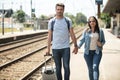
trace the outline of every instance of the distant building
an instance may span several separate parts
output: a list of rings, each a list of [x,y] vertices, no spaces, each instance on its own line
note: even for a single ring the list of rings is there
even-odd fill
[[[10,28],[11,26],[10,27],[11,23],[11,18],[4,18],[4,27],[6,28]],[[2,18],[0,16],[0,26],[2,26]]]
[[[104,13],[109,13],[111,17],[111,27],[113,34],[114,34],[119,37],[120,37],[120,0],[108,0],[108,1],[103,10]]]
[[[5,10],[1,9],[0,10],[0,16],[1,14],[0,19],[0,26],[2,26],[2,15],[4,15],[4,27],[6,28],[7,26],[7,28],[11,27],[12,21],[11,15],[13,14],[13,10],[11,9],[3,9]]]

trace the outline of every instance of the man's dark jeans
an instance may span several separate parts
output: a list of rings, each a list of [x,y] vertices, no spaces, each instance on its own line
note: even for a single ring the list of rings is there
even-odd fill
[[[58,80],[62,80],[62,69],[61,71],[62,67],[62,62],[63,60],[64,74],[64,80],[69,80],[70,74],[70,48],[65,48],[63,49],[55,49],[51,50],[53,51],[53,57],[55,62],[56,68],[56,72],[57,78]]]
[[[101,60],[102,54],[101,50],[99,54],[96,54],[94,49],[93,51],[91,50],[90,50],[88,55],[86,54],[84,54],[85,61],[86,61],[89,72],[89,76],[90,80],[99,80],[99,65]]]

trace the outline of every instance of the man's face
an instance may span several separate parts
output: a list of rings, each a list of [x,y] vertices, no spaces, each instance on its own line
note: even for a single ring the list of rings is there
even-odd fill
[[[56,15],[61,16],[62,16],[64,12],[64,8],[60,6],[57,6],[56,9]]]

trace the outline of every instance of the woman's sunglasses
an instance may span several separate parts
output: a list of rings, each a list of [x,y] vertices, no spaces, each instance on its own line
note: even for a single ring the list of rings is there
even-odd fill
[[[88,23],[94,22],[96,21],[88,21]]]

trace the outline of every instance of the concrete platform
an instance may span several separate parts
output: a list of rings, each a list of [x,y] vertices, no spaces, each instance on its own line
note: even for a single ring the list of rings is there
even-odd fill
[[[5,38],[17,36],[22,35],[32,34],[37,33],[43,32],[47,32],[49,30],[37,30],[35,31],[31,30],[28,30],[20,32],[15,32],[11,33],[11,32],[4,33],[4,35],[0,34],[0,39]]]
[[[107,29],[103,29],[104,31],[106,42],[104,46],[103,54],[100,65],[100,79],[98,80],[120,80],[120,39],[113,35],[109,32],[108,33]],[[77,55],[71,53],[71,63],[70,65],[71,69],[71,73],[70,80],[89,80],[88,75],[88,71],[86,63],[83,56],[83,49],[84,49],[82,46],[81,50],[80,48],[78,54],[75,54]],[[71,46],[71,50],[72,52],[72,48]]]
[[[10,42],[19,40],[29,38],[36,36],[41,35],[48,32],[48,30],[39,30],[35,31],[27,30],[28,31],[18,32],[14,32],[13,34],[11,33],[7,33],[3,35],[0,35],[0,45],[3,44],[9,43]]]

